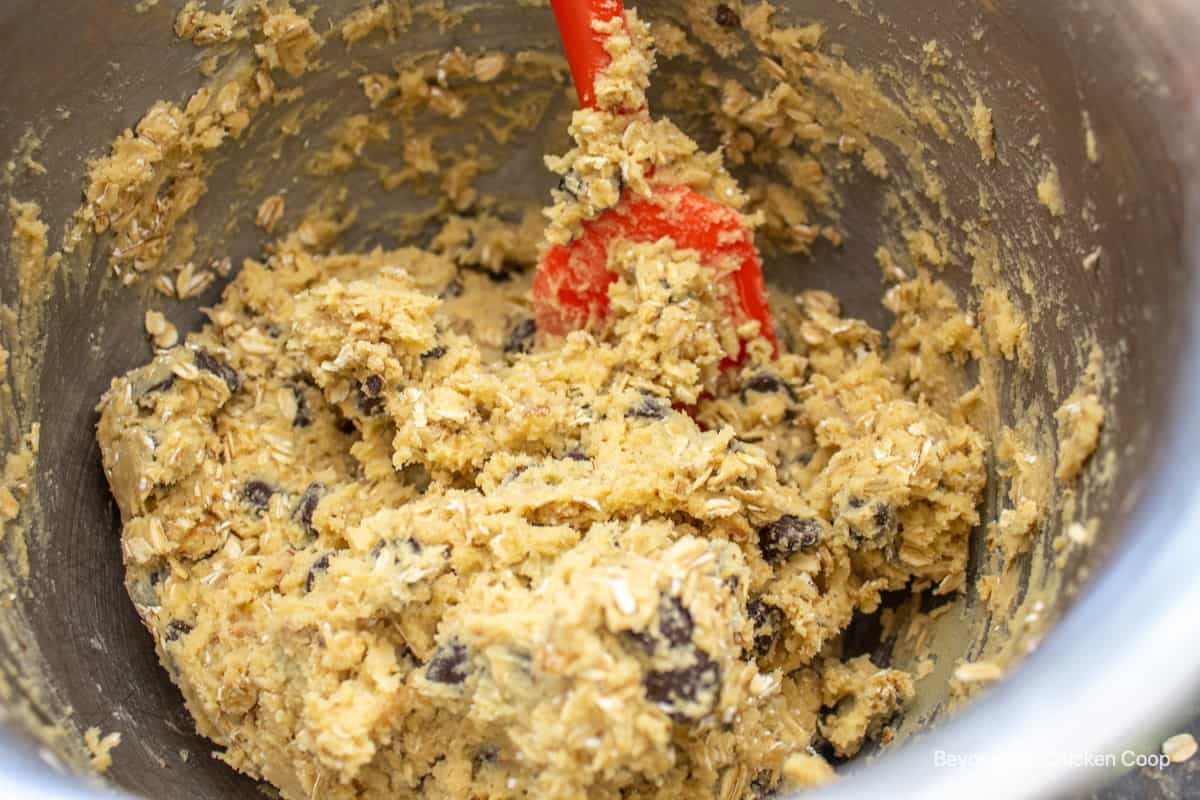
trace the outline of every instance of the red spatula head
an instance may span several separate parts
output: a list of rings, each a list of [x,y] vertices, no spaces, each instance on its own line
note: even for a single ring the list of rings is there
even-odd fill
[[[730,281],[729,310],[735,321],[758,320],[761,334],[778,351],[758,255],[739,215],[683,186],[655,186],[650,197],[633,197],[627,191],[616,207],[583,224],[581,233],[572,243],[552,247],[541,262],[534,283],[534,309],[540,331],[559,335],[603,321],[608,310],[608,287],[617,277],[608,270],[608,251],[616,242],[653,243],[669,236],[679,248],[697,251],[700,263],[713,269],[715,279]],[[596,26],[625,16],[622,0],[551,0],[581,106],[595,108],[595,79],[611,63],[605,47],[605,35],[596,31]]]
[[[739,214],[681,186],[656,186],[651,197],[631,198],[628,192],[617,206],[583,224],[581,234],[569,244],[555,246],[546,253],[535,278],[533,296],[539,331],[559,335],[602,322],[608,313],[608,287],[617,277],[608,268],[608,252],[616,242],[651,243],[670,237],[678,248],[696,251],[701,263],[730,283],[730,311],[736,320],[758,320],[761,333],[775,348],[776,341],[758,254]]]

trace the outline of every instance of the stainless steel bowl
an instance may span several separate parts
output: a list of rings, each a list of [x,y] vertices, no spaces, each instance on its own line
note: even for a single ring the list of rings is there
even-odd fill
[[[1079,376],[1078,333],[1089,331],[1113,358],[1103,449],[1116,455],[1115,478],[1100,491],[1086,492],[1086,512],[1102,521],[1096,546],[1068,563],[1066,589],[1052,597],[1047,613],[1061,620],[1019,670],[955,717],[941,722],[945,696],[930,697],[901,726],[906,741],[879,757],[849,765],[851,776],[822,796],[1016,797],[1061,795],[1109,778],[1115,769],[1073,767],[1080,755],[1154,750],[1200,682],[1200,579],[1200,472],[1194,464],[1200,441],[1200,149],[1200,8],[1188,0],[1033,3],[863,0],[862,4],[781,2],[782,14],[825,21],[850,61],[919,73],[920,44],[934,37],[988,90],[1007,167],[989,174],[996,227],[1039,264],[1033,290],[1054,309],[1033,322],[1039,367],[1030,375],[1008,374],[1003,398],[1009,418],[1030,398],[1044,398],[1051,364],[1067,387]],[[147,360],[139,296],[106,280],[106,249],[99,246],[82,278],[55,281],[37,383],[12,387],[17,421],[4,414],[6,448],[32,421],[42,421],[36,513],[26,513],[29,576],[4,583],[0,623],[0,774],[8,797],[93,797],[97,791],[72,774],[82,754],[73,732],[93,725],[125,735],[107,779],[113,786],[148,797],[252,798],[258,788],[208,756],[123,592],[116,511],[109,498],[93,437],[94,405],[111,377]],[[16,170],[12,195],[39,201],[56,232],[78,205],[85,163],[159,98],[182,99],[200,83],[194,48],[170,40],[175,3],[161,3],[135,15],[129,3],[72,3],[9,0],[0,11],[0,155],[16,152],[28,127],[43,139],[44,177]],[[778,284],[828,287],[846,299],[850,312],[880,322],[879,281],[871,255],[878,239],[878,206],[869,183],[847,186],[845,248],[818,250],[813,259],[775,258],[768,269]],[[415,27],[393,47],[430,51],[451,46],[556,47],[549,10],[505,1],[470,10],[480,28]],[[1036,134],[1059,169],[1068,198],[1091,198],[1093,227],[1073,213],[1056,239],[1029,197],[1035,164],[1019,146]],[[248,143],[223,164],[198,212],[202,230],[254,205],[236,176],[266,155]],[[537,161],[547,140],[515,143],[491,190],[526,199],[543,196],[551,180]],[[947,179],[952,208],[973,208],[982,173],[974,143],[931,144]],[[972,636],[942,643],[949,653],[975,654],[994,621],[971,591],[955,607]],[[261,245],[255,231],[244,225],[202,254],[251,255]],[[0,224],[3,301],[17,304],[6,218]],[[190,306],[169,309],[180,328],[194,327],[217,288]],[[1102,160],[1089,166],[1082,148],[1084,110],[1102,143]],[[339,105],[355,102],[318,77],[308,90]],[[1078,267],[1083,251],[1102,246],[1103,265],[1092,273]],[[966,768],[938,767],[938,752],[970,757]],[[273,174],[282,182],[302,153],[292,148]],[[674,13],[677,3],[643,2],[645,16]],[[387,64],[387,52],[355,52],[351,58]],[[1049,529],[1032,559],[1052,560]],[[966,272],[947,276],[965,296],[972,290]],[[995,514],[1000,491],[994,482],[985,509]],[[322,16],[358,3],[323,3]],[[7,348],[29,347],[4,332]],[[687,68],[667,60],[664,74]],[[363,226],[360,239],[379,238]]]

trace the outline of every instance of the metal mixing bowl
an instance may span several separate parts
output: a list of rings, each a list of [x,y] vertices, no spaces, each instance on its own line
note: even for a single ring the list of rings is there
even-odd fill
[[[1103,780],[1112,770],[1075,768],[1047,755],[1155,750],[1176,711],[1200,684],[1200,582],[1195,575],[1200,559],[1200,405],[1200,121],[1199,8],[1188,0],[1032,3],[863,0],[864,14],[852,3],[780,2],[784,15],[823,20],[851,61],[918,73],[921,43],[936,37],[987,90],[1008,164],[984,177],[973,142],[933,143],[955,208],[973,207],[981,179],[992,188],[994,225],[1040,264],[1033,294],[1057,299],[1033,324],[1039,366],[1029,375],[1007,374],[1004,398],[1010,419],[1024,399],[1044,396],[1051,364],[1066,387],[1079,377],[1079,333],[1090,332],[1112,357],[1104,448],[1116,457],[1115,479],[1100,492],[1086,493],[1086,511],[1102,523],[1095,547],[1067,564],[1070,579],[1046,612],[1062,619],[1018,671],[964,711],[935,726],[946,697],[923,698],[925,712],[905,718],[903,745],[863,764],[821,796],[1006,797],[1059,795]],[[6,710],[28,705],[45,722],[122,731],[125,739],[106,778],[116,787],[151,798],[258,798],[257,786],[209,757],[123,591],[116,510],[109,497],[93,435],[94,405],[112,377],[147,360],[141,298],[106,281],[105,249],[99,247],[85,278],[56,280],[39,383],[19,411],[20,425],[42,421],[36,513],[22,518],[29,527],[29,576],[6,589],[0,650],[0,697]],[[43,138],[47,176],[19,176],[11,193],[39,201],[56,232],[78,205],[85,164],[159,98],[182,99],[200,83],[194,48],[171,40],[172,2],[132,14],[129,3],[8,0],[0,13],[0,155],[14,152],[29,125]],[[813,286],[835,290],[853,313],[881,323],[879,275],[870,255],[878,241],[878,201],[869,182],[849,185],[843,223],[850,235],[845,248],[818,250],[812,259],[774,258],[769,277],[786,287]],[[35,729],[28,714],[0,729],[0,779],[7,797],[92,797],[95,790],[52,764],[73,763],[79,747]],[[412,49],[555,47],[550,11],[507,1],[470,10],[482,23],[476,30],[417,27],[393,46]],[[1094,227],[1073,213],[1057,239],[1031,199],[1030,178],[1037,165],[1017,145],[1036,135],[1059,169],[1068,198],[1092,198]],[[254,206],[238,189],[238,173],[264,155],[247,144],[220,169],[197,213],[202,230]],[[551,180],[537,161],[547,139],[516,142],[491,189],[527,199],[544,197]],[[974,653],[993,622],[972,592],[955,605],[974,638],[946,647]],[[209,248],[238,258],[258,252],[256,232],[244,226]],[[6,218],[0,225],[3,300],[16,303]],[[169,309],[183,331],[196,326],[219,286],[190,306]],[[1104,150],[1098,166],[1085,162],[1081,118],[1086,109]],[[935,768],[937,751],[975,756],[970,768]],[[1097,244],[1103,247],[1103,265],[1091,273],[1079,268],[1080,257]],[[349,104],[318,77],[309,88],[311,95]],[[274,172],[282,186],[300,152],[288,151]],[[966,271],[946,276],[964,295],[971,291]],[[645,16],[671,12],[672,2],[646,2]],[[1052,560],[1049,529],[1032,558]],[[985,511],[994,516],[1001,494],[991,486]],[[386,54],[356,52],[352,59],[387,63]],[[5,445],[11,446],[18,428],[6,418]],[[23,682],[34,667],[44,679]],[[667,61],[663,73],[685,68]]]

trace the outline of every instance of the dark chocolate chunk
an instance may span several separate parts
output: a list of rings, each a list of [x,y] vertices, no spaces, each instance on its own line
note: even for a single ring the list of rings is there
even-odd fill
[[[781,630],[784,620],[784,615],[781,609],[767,603],[758,598],[751,598],[747,604],[747,614],[753,623],[755,632],[753,643],[755,656],[761,658],[768,655]]]
[[[435,651],[426,668],[426,676],[429,681],[439,683],[456,685],[464,682],[469,673],[468,652],[465,645],[455,640],[452,640]]]
[[[381,376],[373,374],[366,377],[362,384],[363,393],[367,396],[373,398],[379,396],[383,388],[383,380]]]
[[[379,394],[382,390],[382,382],[379,376],[368,376],[367,380],[359,383],[356,388],[356,404],[360,412],[366,416],[375,416],[383,410],[384,398]],[[379,379],[378,390],[373,394],[369,393],[367,384],[371,382],[371,378]]]
[[[420,357],[422,361],[428,361],[437,360],[443,357],[448,352],[448,348],[444,345],[438,345],[422,353]]]
[[[770,563],[776,563],[801,550],[816,545],[822,536],[824,525],[820,520],[811,518],[803,519],[793,515],[785,515],[763,527],[759,531],[759,546],[764,559]]]
[[[719,3],[716,7],[715,12],[715,20],[720,27],[731,28],[740,28],[741,24],[741,19],[737,12],[727,4],[723,3]]]
[[[194,354],[194,362],[198,369],[217,375],[226,383],[231,392],[237,391],[241,384],[240,376],[232,367],[213,356],[204,349],[197,349]]]
[[[690,666],[668,670],[647,672],[643,680],[643,686],[648,700],[657,704],[675,708],[671,713],[671,718],[678,722],[685,722],[689,717],[676,707],[680,704],[690,704],[702,699],[705,695],[711,693],[714,706],[720,682],[720,666],[701,651],[696,651],[696,662]]]
[[[172,620],[166,627],[165,637],[168,642],[172,642],[189,633],[193,630],[193,626],[189,623],[178,620]]]
[[[512,329],[503,347],[504,353],[527,353],[532,351],[537,330],[536,320],[530,318],[526,318],[517,323]]]
[[[757,373],[748,380],[743,386],[740,395],[743,403],[747,402],[747,392],[766,393],[776,393],[781,391],[786,392],[794,403],[798,398],[794,389],[785,381],[774,375],[767,373]]]
[[[330,554],[326,553],[317,559],[311,566],[306,577],[305,584],[305,593],[310,593],[313,589],[318,578],[327,573],[330,563]]]
[[[269,508],[270,499],[275,492],[274,488],[262,480],[251,480],[244,485],[242,492],[242,499],[255,510],[256,515],[260,515]]]
[[[667,409],[660,401],[651,396],[644,396],[639,404],[629,409],[625,415],[626,417],[644,419],[659,420],[664,419],[667,415]]]
[[[659,620],[658,624],[661,635],[673,646],[678,646],[690,643],[694,625],[691,614],[678,598],[668,597],[661,600],[658,609]]]
[[[295,382],[288,385],[294,396],[296,403],[296,412],[292,422],[293,427],[304,428],[309,426],[312,422],[311,414],[303,387]]]
[[[311,537],[317,533],[313,527],[313,517],[320,501],[325,491],[324,485],[319,482],[313,482],[306,488],[299,501],[294,512],[294,517]]]
[[[340,415],[335,422],[335,428],[340,432],[344,434],[351,434],[356,431],[356,427],[353,421],[348,418]]]
[[[177,376],[172,373],[165,378],[153,384],[146,388],[145,394],[163,393],[169,390],[177,383]]]

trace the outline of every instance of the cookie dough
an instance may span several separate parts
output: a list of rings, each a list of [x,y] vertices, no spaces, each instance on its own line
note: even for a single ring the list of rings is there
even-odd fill
[[[276,785],[285,798],[750,798],[832,777],[826,759],[854,755],[913,695],[913,676],[843,652],[842,635],[856,613],[877,610],[884,591],[951,593],[963,586],[968,543],[985,484],[984,439],[957,410],[958,380],[945,365],[979,350],[978,336],[945,288],[923,275],[893,288],[886,301],[898,317],[884,347],[880,331],[842,315],[836,298],[820,291],[774,298],[782,352],[756,341],[738,367],[724,368],[747,332],[728,319],[720,283],[670,240],[612,252],[611,313],[604,327],[554,339],[539,335],[529,312],[529,271],[494,274],[459,266],[446,255],[413,248],[323,253],[303,226],[274,243],[266,260],[246,262],[200,330],[114,383],[101,402],[98,435],[108,479],[121,511],[128,590],[192,716],[231,766]],[[719,163],[667,121],[613,113],[644,89],[651,63],[644,26],[631,16],[628,38],[615,37],[610,104],[575,116],[576,149],[549,163],[565,176],[551,212],[551,241],[613,203],[620,188],[645,191],[645,164],[737,205],[737,190]]]

